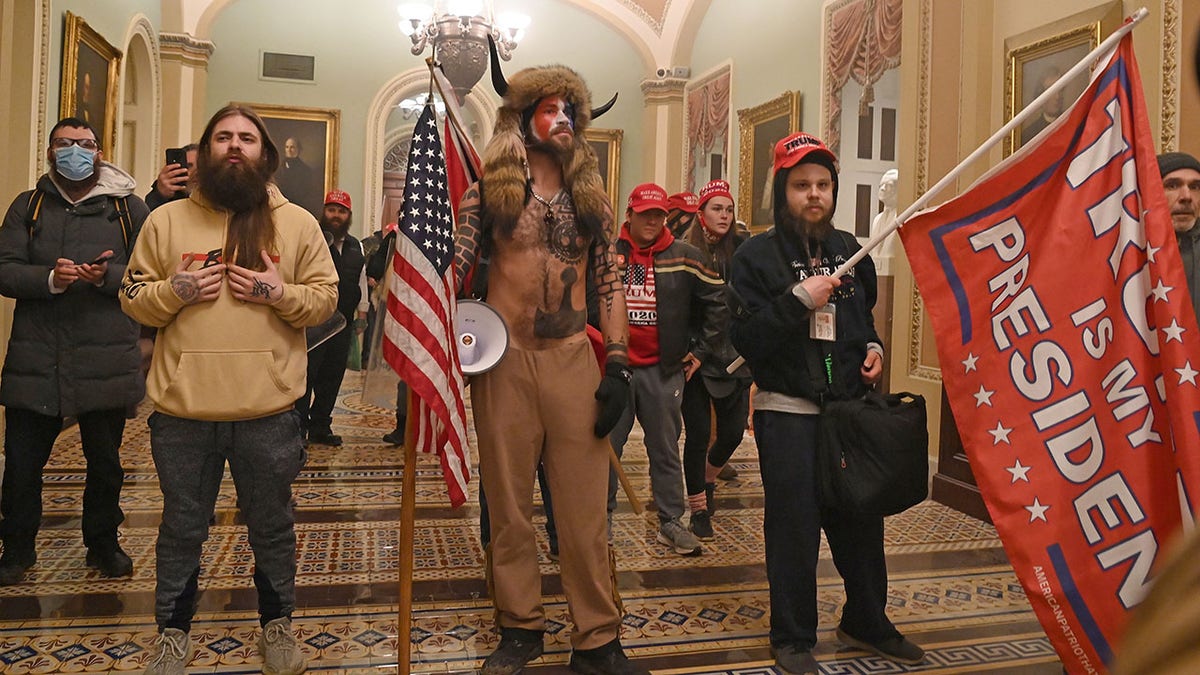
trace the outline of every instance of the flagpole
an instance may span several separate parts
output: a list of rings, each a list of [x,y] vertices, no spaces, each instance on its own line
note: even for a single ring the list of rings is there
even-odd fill
[[[404,459],[402,481],[401,520],[399,548],[400,560],[398,568],[399,576],[398,618],[397,629],[397,671],[399,675],[409,675],[411,663],[411,640],[413,556],[415,531],[416,443],[416,411],[415,400],[410,391],[406,398],[406,414],[404,438]]]
[[[981,145],[894,219],[891,223],[869,239],[862,248],[834,271],[831,276],[837,278],[842,276],[904,223],[912,215],[926,206],[934,196],[956,179],[971,164],[989,152],[1015,129],[1041,109],[1043,103],[1055,96],[1077,76],[1090,67],[1099,56],[1115,48],[1116,44],[1150,13],[1143,7],[1130,16],[1128,20],[1029,104]]]

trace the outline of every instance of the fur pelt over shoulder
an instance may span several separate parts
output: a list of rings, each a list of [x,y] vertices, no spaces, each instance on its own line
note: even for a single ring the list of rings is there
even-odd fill
[[[483,218],[505,235],[512,232],[528,198],[525,136],[521,126],[522,113],[546,96],[561,95],[575,108],[574,141],[563,166],[564,182],[573,200],[582,232],[593,235],[603,234],[608,198],[598,171],[598,160],[583,135],[591,120],[591,96],[581,77],[572,69],[559,65],[523,69],[508,79],[508,90],[499,111],[494,133],[483,154]]]

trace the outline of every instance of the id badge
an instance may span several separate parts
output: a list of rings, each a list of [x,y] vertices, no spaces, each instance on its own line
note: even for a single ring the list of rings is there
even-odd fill
[[[836,341],[836,306],[832,304],[827,304],[822,307],[814,311],[810,319],[810,338],[815,340],[832,341]]]

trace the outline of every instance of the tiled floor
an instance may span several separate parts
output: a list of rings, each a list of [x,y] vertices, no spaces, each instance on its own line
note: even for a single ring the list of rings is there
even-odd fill
[[[297,629],[315,672],[396,672],[401,450],[385,446],[379,438],[392,427],[392,412],[360,402],[360,375],[350,372],[335,417],[335,429],[346,441],[342,448],[312,446],[308,463],[297,484],[299,559]],[[76,429],[64,433],[48,467],[44,498],[46,519],[38,544],[39,561],[20,586],[0,588],[0,673],[129,672],[143,667],[155,634],[153,618],[153,552],[160,502],[142,412],[127,428],[123,456],[128,478],[122,499],[127,517],[121,542],[136,564],[133,579],[105,580],[84,565],[78,518],[83,486],[83,463]],[[1061,666],[1037,623],[990,526],[930,501],[887,521],[891,616],[901,630],[928,649],[927,663],[909,669],[840,645],[832,634],[842,596],[840,581],[824,549],[820,571],[821,641],[815,653],[826,673],[1061,673]],[[619,582],[626,609],[622,638],[629,654],[657,673],[773,673],[766,635],[769,606],[763,563],[761,487],[752,437],[748,436],[732,460],[740,477],[717,487],[716,538],[699,558],[681,558],[655,542],[654,514],[636,515],[623,504],[613,523]],[[473,672],[497,644],[483,573],[476,505],[450,510],[435,459],[421,456],[417,468],[411,671],[425,673]],[[251,553],[237,515],[232,484],[227,479],[204,553],[200,605],[191,640],[197,647],[188,672],[260,672]],[[529,670],[535,673],[567,672],[570,624],[554,564],[543,537],[540,543],[549,623],[546,652]],[[646,458],[636,431],[623,461],[633,484],[643,498],[649,494]]]

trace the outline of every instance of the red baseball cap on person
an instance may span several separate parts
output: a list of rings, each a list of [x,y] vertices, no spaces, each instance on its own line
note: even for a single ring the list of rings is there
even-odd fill
[[[702,188],[699,194],[699,202],[698,207],[703,208],[706,202],[715,197],[725,197],[734,202],[733,196],[730,191],[730,184],[726,181],[722,179],[717,179],[709,182]]]
[[[671,195],[668,199],[669,210],[680,210],[689,213],[696,213],[699,208],[699,198],[694,194],[690,192],[682,192]]]
[[[653,183],[646,183],[636,186],[629,195],[628,208],[639,213],[652,209],[669,210],[667,194],[663,188]]]
[[[343,206],[348,210],[352,211],[351,196],[346,192],[338,190],[329,191],[325,196],[324,203],[325,205],[336,204]]]
[[[776,174],[782,169],[791,168],[813,153],[818,153],[823,160],[821,164],[829,164],[832,172],[836,175],[837,157],[821,140],[805,132],[798,132],[784,138],[777,143],[774,150],[774,163],[773,170]]]

